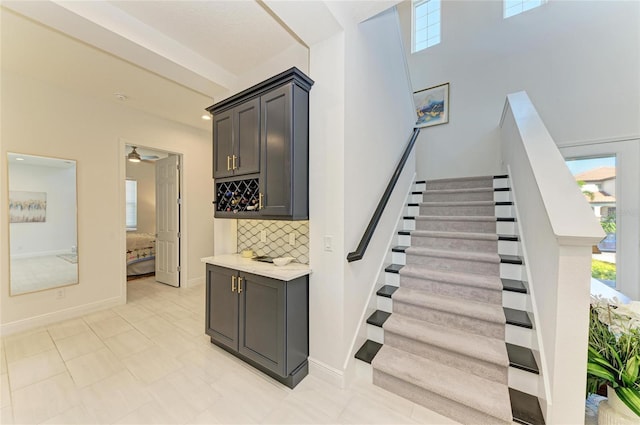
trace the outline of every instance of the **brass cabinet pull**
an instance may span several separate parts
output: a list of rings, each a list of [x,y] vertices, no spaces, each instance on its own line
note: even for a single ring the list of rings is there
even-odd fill
[[[232,168],[233,170],[237,169],[236,162],[237,157],[238,156],[234,155],[232,157]]]
[[[263,194],[261,193],[259,193],[259,202],[258,209],[262,209],[263,207]]]
[[[241,293],[242,291],[242,283],[243,279],[242,277],[238,277],[238,293]]]
[[[227,171],[230,171],[231,169],[230,163],[231,159],[231,157],[229,156],[227,156]]]
[[[236,276],[231,276],[231,291],[234,292],[235,292],[236,288]]]

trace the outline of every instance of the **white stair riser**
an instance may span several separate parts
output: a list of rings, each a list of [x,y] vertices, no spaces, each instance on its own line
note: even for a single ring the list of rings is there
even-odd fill
[[[500,221],[496,223],[496,233],[501,234],[515,234],[515,223],[513,222],[502,222]]]
[[[502,291],[502,306],[518,310],[529,310],[527,306],[528,302],[528,294],[520,293],[509,291]]]
[[[519,243],[516,241],[498,241],[498,252],[499,254],[510,255],[519,255]]]
[[[423,202],[423,197],[422,193],[418,194],[412,193],[409,197],[409,203],[418,203]]]
[[[499,188],[510,187],[509,184],[509,179],[507,178],[500,178],[498,179],[493,179],[493,187],[495,188]]]
[[[513,213],[512,211],[513,209],[511,205],[496,205],[495,208],[495,216],[498,217],[513,217]]]
[[[534,331],[531,329],[521,327],[507,324],[505,328],[505,341],[512,344],[521,346],[532,349],[534,348]]]
[[[494,192],[494,195],[493,200],[496,202],[508,202],[512,201],[511,198],[511,191],[496,191],[498,192]]]
[[[384,331],[382,327],[380,327],[370,324],[367,323],[367,337],[368,339],[381,344],[384,344]]]
[[[424,192],[426,189],[426,183],[415,183],[413,187],[413,191],[417,191]]]
[[[509,367],[508,374],[508,383],[509,387],[517,390],[537,397],[541,397],[544,395],[542,389],[543,388],[540,375],[519,369],[513,367]]]
[[[399,286],[400,278],[399,274],[395,273],[385,272],[385,283],[386,285]]]
[[[499,274],[501,278],[517,280],[522,280],[522,264],[501,263],[500,266],[500,274]]]
[[[412,231],[410,230],[415,230],[415,228],[416,220],[410,220],[404,219],[403,222],[403,230]]]
[[[377,309],[383,311],[390,313],[392,313],[392,299],[387,297],[377,296]]]
[[[392,262],[393,264],[406,265],[406,256],[404,253],[396,252],[392,252]]]
[[[406,212],[405,216],[412,216],[414,217],[420,215],[419,210],[419,206],[408,206]]]
[[[372,380],[373,370],[371,364],[355,359],[355,372],[356,376],[362,380],[367,383],[372,384]]]
[[[410,235],[398,235],[398,245],[410,246],[411,244],[411,239]]]

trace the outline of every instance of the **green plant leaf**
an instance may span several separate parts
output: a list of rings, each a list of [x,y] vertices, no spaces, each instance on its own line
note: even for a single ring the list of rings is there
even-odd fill
[[[634,356],[628,361],[627,365],[622,374],[622,378],[624,382],[626,387],[633,387],[634,384],[638,377],[638,373],[640,368],[640,359],[638,356]]]
[[[621,387],[616,388],[616,393],[620,399],[626,405],[638,416],[640,417],[640,392],[634,390],[629,388]]]
[[[609,370],[595,363],[589,362],[587,365],[587,373],[597,377],[601,378],[609,382],[615,389],[618,385],[618,383],[615,375]]]

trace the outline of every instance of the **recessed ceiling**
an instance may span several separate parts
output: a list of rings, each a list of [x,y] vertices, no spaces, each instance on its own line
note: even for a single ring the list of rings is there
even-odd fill
[[[41,17],[50,13],[57,3],[41,2],[5,2],[0,10],[1,26],[1,65],[3,70],[45,81],[73,92],[100,98],[198,128],[211,130],[211,122],[201,119],[205,107],[230,95],[229,77],[222,83],[210,78],[205,90],[201,84],[195,89],[176,83],[170,74],[157,69],[152,72],[132,62],[141,63],[131,57],[126,61],[112,54],[37,22],[6,8],[28,7],[24,13],[40,10],[38,20],[47,21]],[[85,3],[86,7],[103,5],[102,11],[109,8],[122,20],[121,33],[126,35],[128,28],[142,31],[176,41],[171,48],[190,52],[210,64],[229,71],[226,75],[236,79],[276,55],[299,43],[255,1],[113,1],[107,2]],[[58,21],[63,22],[74,14],[65,11],[64,19],[56,16]],[[116,99],[115,92],[127,97],[125,103]],[[85,20],[76,22],[83,28],[91,23]],[[95,25],[96,35],[105,29]],[[57,22],[52,26],[67,31]],[[75,14],[75,19],[84,19]],[[161,61],[156,61],[156,65],[161,66]]]
[[[129,15],[171,38],[236,75],[240,75],[290,47],[298,42],[255,1],[233,1],[111,1],[108,2],[124,11]]]

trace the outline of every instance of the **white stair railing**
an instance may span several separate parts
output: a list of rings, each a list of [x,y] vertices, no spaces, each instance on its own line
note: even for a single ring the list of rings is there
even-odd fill
[[[556,145],[526,93],[520,92],[508,95],[501,120],[502,162],[504,169],[510,176],[523,250],[537,328],[537,342],[540,349],[546,399],[540,402],[547,424],[583,423],[584,419],[590,282],[591,247],[601,240],[605,235],[576,183]]]

